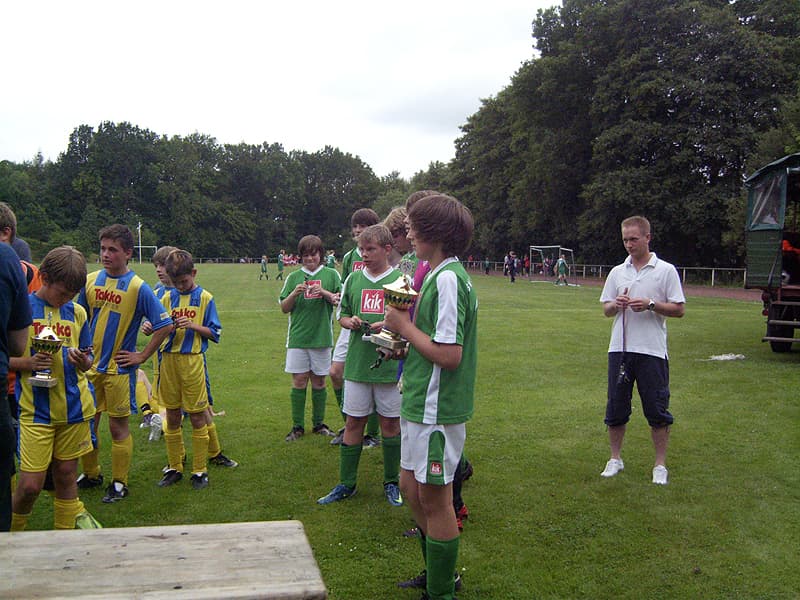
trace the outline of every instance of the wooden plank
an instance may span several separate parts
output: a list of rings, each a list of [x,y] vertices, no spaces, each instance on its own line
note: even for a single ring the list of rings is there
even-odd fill
[[[4,565],[4,574],[0,581],[0,598],[140,598],[201,599],[224,598],[247,599],[327,599],[327,592],[301,523],[297,521],[274,521],[220,524],[54,531],[19,532],[7,534],[0,548],[0,564]]]

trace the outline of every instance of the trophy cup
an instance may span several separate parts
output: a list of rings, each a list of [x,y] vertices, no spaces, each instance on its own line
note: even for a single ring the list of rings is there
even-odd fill
[[[413,288],[408,275],[404,273],[395,282],[383,286],[385,302],[395,308],[402,310],[409,310],[418,294]],[[395,352],[406,348],[408,342],[395,332],[383,327],[379,333],[368,336],[370,341],[377,346],[381,357],[370,368],[377,368],[383,360],[391,357]]]
[[[52,323],[52,311],[49,315],[49,326],[44,327],[37,335],[31,338],[31,347],[38,353],[44,353],[52,355],[60,349],[63,344],[63,342],[55,333],[51,327]],[[28,380],[31,385],[37,387],[52,388],[58,383],[57,379],[53,378],[49,369],[36,372]]]

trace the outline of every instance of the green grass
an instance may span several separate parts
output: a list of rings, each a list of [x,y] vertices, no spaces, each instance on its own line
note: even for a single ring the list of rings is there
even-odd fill
[[[471,514],[462,538],[459,563],[465,583],[460,599],[599,598],[795,598],[800,585],[796,563],[800,546],[800,508],[798,378],[799,353],[774,354],[760,340],[765,327],[758,303],[690,296],[685,318],[669,321],[672,411],[676,418],[669,452],[670,486],[650,484],[653,450],[641,409],[636,406],[624,445],[625,472],[609,481],[598,476],[609,454],[604,424],[606,354],[611,322],[601,316],[598,287],[565,288],[475,275],[480,304],[476,414],[468,426],[467,451],[476,473],[463,489]],[[156,487],[165,458],[164,442],[147,443],[145,432],[137,429],[129,499],[114,505],[101,504],[101,490],[84,491],[81,498],[105,527],[262,520],[301,519],[332,599],[418,598],[418,593],[398,591],[393,584],[421,570],[418,542],[400,536],[411,524],[409,510],[391,508],[382,497],[381,450],[363,452],[357,497],[339,504],[320,508],[314,501],[338,482],[338,450],[313,434],[289,445],[282,440],[290,428],[289,377],[283,370],[286,318],[277,305],[280,281],[258,281],[259,265],[200,265],[199,282],[215,294],[223,325],[221,345],[210,348],[208,356],[216,407],[228,413],[216,421],[226,453],[242,463],[233,471],[211,468],[209,489],[195,493],[186,481],[168,490]],[[44,494],[37,504],[29,528],[46,530],[52,526],[51,500]],[[334,429],[342,424],[330,392],[327,423]],[[726,353],[745,354],[744,361],[709,361],[708,357]],[[103,469],[110,474],[109,444],[104,420]],[[142,274],[153,281],[152,268],[143,264]]]

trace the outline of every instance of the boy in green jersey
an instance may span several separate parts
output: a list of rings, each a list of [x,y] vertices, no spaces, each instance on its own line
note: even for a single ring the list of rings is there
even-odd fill
[[[347,352],[350,330],[342,328],[337,339],[333,353],[331,368],[329,374],[338,406],[341,410],[343,403],[343,378],[344,364]],[[378,214],[370,208],[360,208],[355,211],[351,217],[351,234],[355,242],[363,230],[380,222]],[[363,269],[364,264],[357,246],[344,255],[342,261],[341,277],[343,285],[352,272]],[[368,423],[367,434],[364,438],[364,446],[369,447],[377,447],[380,443],[378,436],[378,422],[376,417],[371,417]],[[341,443],[344,433],[343,428],[330,443],[335,445]]]
[[[292,374],[291,405],[293,428],[286,437],[286,441],[293,441],[305,435],[304,416],[307,384],[310,378],[312,387],[312,421],[314,433],[330,436],[335,435],[324,422],[326,398],[325,377],[330,370],[333,341],[332,317],[333,309],[339,302],[341,287],[341,279],[335,270],[321,265],[324,251],[321,239],[313,234],[302,238],[298,245],[298,252],[302,262],[302,268],[293,272],[286,277],[279,300],[282,311],[289,314],[289,328],[287,338],[286,372]]]
[[[454,572],[458,554],[459,532],[452,502],[452,482],[463,450],[466,434],[466,421],[472,416],[477,355],[477,298],[470,279],[457,258],[469,247],[474,226],[470,211],[454,198],[444,195],[433,195],[420,200],[409,209],[409,237],[420,260],[428,260],[431,270],[422,285],[412,321],[407,311],[386,307],[385,326],[406,338],[410,345],[404,366],[401,414],[401,490],[411,509],[419,529],[425,570],[418,579],[425,581],[428,599],[452,599],[456,584]]]
[[[351,331],[344,368],[344,396],[343,411],[346,416],[344,437],[340,447],[340,482],[325,496],[318,500],[318,504],[327,504],[347,498],[355,494],[357,472],[361,454],[365,427],[371,413],[377,412],[383,437],[384,481],[384,493],[391,506],[402,506],[399,488],[400,434],[399,418],[401,398],[396,383],[396,365],[387,361],[373,368],[377,356],[375,345],[362,339],[363,327],[368,326],[371,332],[378,333],[382,327],[385,306],[383,286],[393,283],[401,276],[400,272],[390,266],[388,260],[393,248],[391,233],[384,225],[373,225],[365,229],[358,237],[358,248],[365,268],[352,272],[344,285],[338,317],[343,330]]]

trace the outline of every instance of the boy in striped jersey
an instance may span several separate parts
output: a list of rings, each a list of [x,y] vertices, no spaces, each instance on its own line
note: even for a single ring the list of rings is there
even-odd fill
[[[36,499],[41,491],[51,462],[55,487],[54,524],[55,529],[96,528],[100,526],[87,511],[79,498],[76,480],[78,458],[92,449],[90,422],[95,414],[95,405],[85,373],[92,365],[91,333],[85,309],[71,300],[86,282],[86,264],[83,255],[73,247],[63,246],[49,252],[41,265],[42,287],[29,296],[33,318],[30,334],[23,357],[10,359],[10,366],[19,373],[15,386],[19,406],[21,471],[13,499],[12,531],[24,530]],[[34,351],[30,340],[46,327],[50,327],[64,343],[54,354]],[[29,380],[35,371],[49,370],[55,383],[54,387],[36,387]]]
[[[167,429],[164,435],[166,443],[169,467],[159,484],[163,487],[176,483],[182,479],[184,449],[181,428],[183,410],[188,414],[193,428],[192,437],[192,470],[191,481],[193,489],[202,489],[208,486],[207,468],[209,439],[206,417],[208,402],[205,356],[209,340],[218,344],[221,328],[213,296],[195,283],[196,272],[191,254],[184,250],[175,250],[166,258],[165,269],[174,287],[168,290],[162,299],[163,306],[170,311],[174,325],[172,331],[161,349],[161,359],[159,385],[160,402],[165,406],[167,413]]]
[[[127,267],[134,248],[133,236],[128,226],[115,224],[100,230],[100,258],[104,269],[88,274],[86,286],[79,293],[78,302],[86,309],[90,322],[94,354],[94,363],[88,375],[95,388],[98,413],[108,411],[112,443],[112,479],[102,500],[106,503],[114,503],[128,496],[128,478],[133,450],[133,439],[129,430],[129,416],[136,412],[135,391],[138,366],[149,358],[158,348],[170,332],[171,319],[156,298],[151,287]],[[79,488],[95,487],[103,483],[99,462],[99,446],[82,457],[83,472],[78,481]],[[154,334],[142,351],[136,351],[137,334],[143,317],[151,322]],[[99,423],[99,414],[94,421],[95,432]]]

